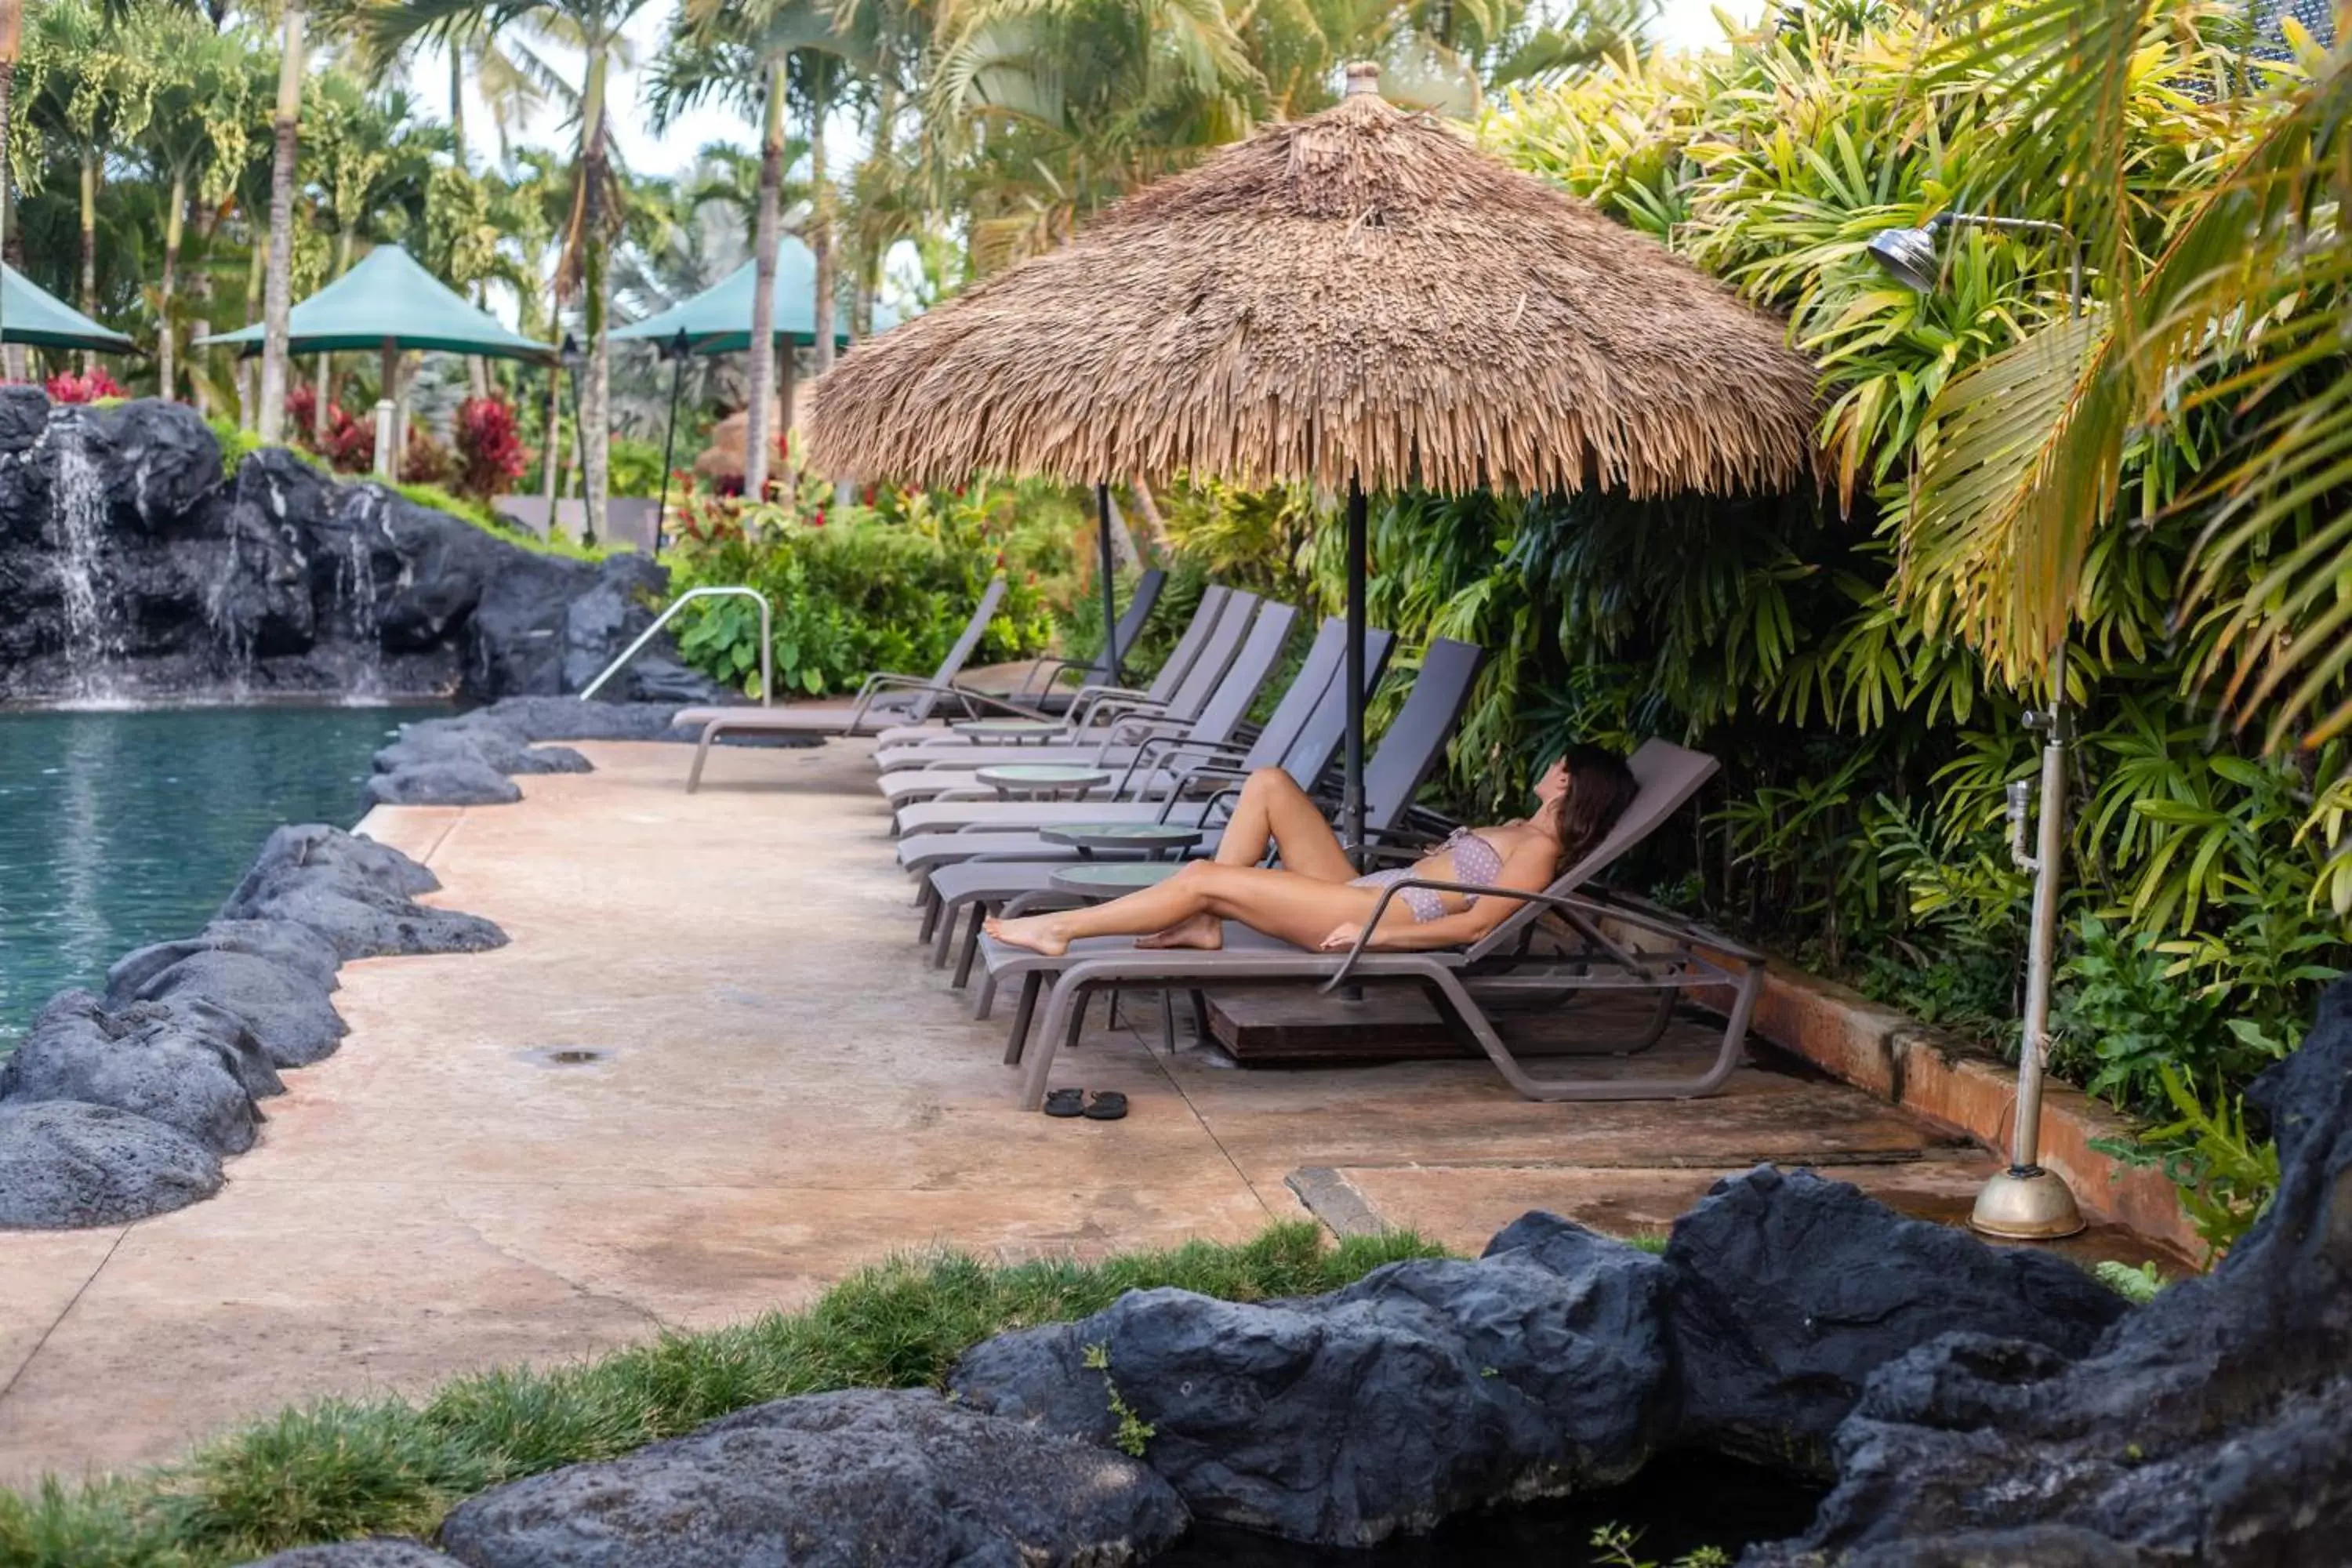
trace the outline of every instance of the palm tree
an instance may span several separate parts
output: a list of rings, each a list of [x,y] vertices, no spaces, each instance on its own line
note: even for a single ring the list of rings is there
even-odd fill
[[[159,393],[167,398],[176,396],[179,367],[174,311],[186,218],[192,199],[222,199],[248,153],[251,103],[244,39],[216,32],[205,21],[182,10],[156,8],[136,14],[132,25],[138,46],[164,69],[142,147],[167,195],[162,268],[156,296]]]
[[[431,37],[446,44],[478,26],[544,85],[556,76],[529,46],[533,38],[554,38],[580,50],[584,59],[575,95],[577,132],[573,196],[558,267],[559,296],[570,295],[574,279],[582,304],[587,360],[580,415],[587,520],[584,532],[591,540],[604,533],[609,476],[610,347],[608,339],[609,253],[614,211],[610,127],[607,121],[609,76],[616,58],[625,59],[625,26],[649,0],[400,0],[368,14],[373,37],[382,47],[397,49],[418,38]]]
[[[2352,341],[2352,247],[2341,225],[2352,206],[2352,52],[2342,39],[2254,82],[2212,82],[2200,90],[2235,118],[2225,165],[2153,216],[2126,197],[2123,124],[2144,46],[2167,29],[2210,20],[2210,12],[2163,0],[1967,0],[1921,72],[1930,90],[1997,89],[2018,99],[2018,134],[2000,149],[2000,188],[1957,193],[1960,203],[1996,207],[2008,193],[2063,191],[2063,216],[2095,282],[2096,306],[2080,320],[2058,318],[1950,381],[1932,409],[1939,429],[1905,525],[1905,588],[2019,684],[2037,681],[2063,644],[2092,558],[2117,526],[2127,448],[2195,411],[2226,413],[2231,445],[2196,458],[2200,472],[2169,504],[2200,509],[2209,520],[2195,571],[2180,593],[2180,619],[2205,644],[2200,671],[2240,725],[2262,719],[2267,746],[2315,746],[2352,726],[2352,385],[2344,346]],[[2225,589],[2230,572],[2252,576],[2248,590]]]
[[[761,119],[761,141],[753,235],[754,283],[746,429],[745,493],[755,498],[765,493],[772,445],[767,422],[774,398],[773,288],[781,237],[787,104],[797,97],[806,108],[813,207],[808,231],[816,260],[817,374],[830,366],[831,236],[824,174],[824,117],[856,46],[820,0],[753,0],[746,5],[723,5],[718,0],[688,0],[656,68],[652,99],[656,126],[665,126],[688,106],[711,99],[729,99]]]
[[[291,300],[294,189],[303,68],[305,15],[304,0],[285,0],[281,22],[280,59],[273,126],[273,145],[263,306],[264,335],[255,427],[262,442],[280,442],[288,388],[289,326]]]
[[[394,88],[373,95],[354,78],[336,69],[315,79],[314,175],[322,197],[314,219],[335,237],[329,279],[341,277],[351,267],[355,241],[397,239],[423,227],[426,195],[433,170],[432,154],[446,147],[446,132],[419,121],[414,101],[404,89]],[[323,443],[333,384],[329,354],[319,355],[313,437]]]

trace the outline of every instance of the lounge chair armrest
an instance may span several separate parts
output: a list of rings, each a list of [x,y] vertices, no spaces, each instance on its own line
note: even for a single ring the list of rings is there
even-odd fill
[[[1339,969],[1319,988],[1326,994],[1343,984],[1367,950],[1369,942],[1392,900],[1403,889],[1422,889],[1477,898],[1507,899],[1542,905],[1569,921],[1582,935],[1629,968],[1643,968],[1636,954],[1604,936],[1594,921],[1596,914],[1629,918],[1585,898],[1428,878],[1404,878],[1383,887],[1370,915],[1365,921]],[[1660,922],[1634,919],[1671,937],[1683,933]]]
[[[1650,900],[1615,889],[1592,889],[1566,898],[1596,917],[1604,917],[1674,940],[1700,944],[1748,965],[1762,965],[1768,962],[1767,955],[1709,926],[1678,913]]]
[[[1062,658],[1041,658],[1034,663],[1029,674],[1016,690],[1015,695],[1028,695],[1034,690],[1040,694],[1051,691],[1058,680],[1060,673],[1070,669],[1091,668],[1076,660]],[[1040,682],[1038,677],[1048,669],[1055,672],[1053,678]]]

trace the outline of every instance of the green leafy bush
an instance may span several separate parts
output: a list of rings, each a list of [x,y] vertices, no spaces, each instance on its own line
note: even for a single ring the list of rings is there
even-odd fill
[[[975,485],[960,493],[890,496],[884,506],[839,506],[803,486],[798,502],[752,505],[699,502],[688,510],[676,552],[673,587],[744,584],[766,594],[773,613],[772,658],[778,694],[818,696],[856,689],[867,674],[880,670],[929,674],[944,657],[992,574],[1005,572],[1009,589],[972,662],[981,665],[1034,656],[1049,644],[1055,622],[1034,573],[1054,564],[1045,541],[1022,533],[988,488]],[[742,599],[718,599],[682,615],[678,644],[688,664],[759,696],[758,611]]]

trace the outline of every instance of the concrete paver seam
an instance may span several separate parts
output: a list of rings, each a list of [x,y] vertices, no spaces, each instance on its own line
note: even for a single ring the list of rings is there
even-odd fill
[[[117,1234],[108,1250],[11,1372],[5,1384],[0,1384],[0,1407],[4,1407],[8,1397],[56,1331],[70,1315],[120,1247],[131,1227],[125,1225]]]

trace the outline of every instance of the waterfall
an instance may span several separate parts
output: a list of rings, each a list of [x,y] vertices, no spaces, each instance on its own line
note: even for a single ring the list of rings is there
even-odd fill
[[[380,702],[383,697],[381,640],[373,541],[378,533],[389,543],[388,508],[379,491],[364,490],[354,501],[352,521],[336,574],[337,595],[355,646],[357,662],[346,700],[363,705]]]
[[[117,697],[111,662],[121,652],[121,638],[100,591],[99,575],[108,508],[99,467],[89,453],[79,420],[66,419],[54,426],[58,436],[52,510],[61,551],[60,575],[70,699],[82,703],[106,703]]]
[[[231,597],[242,568],[242,533],[239,524],[247,469],[240,464],[228,512],[227,546],[222,567],[207,588],[204,615],[229,681],[231,700],[241,701],[250,697],[255,654],[255,626],[238,617]],[[267,571],[266,551],[260,570]]]

